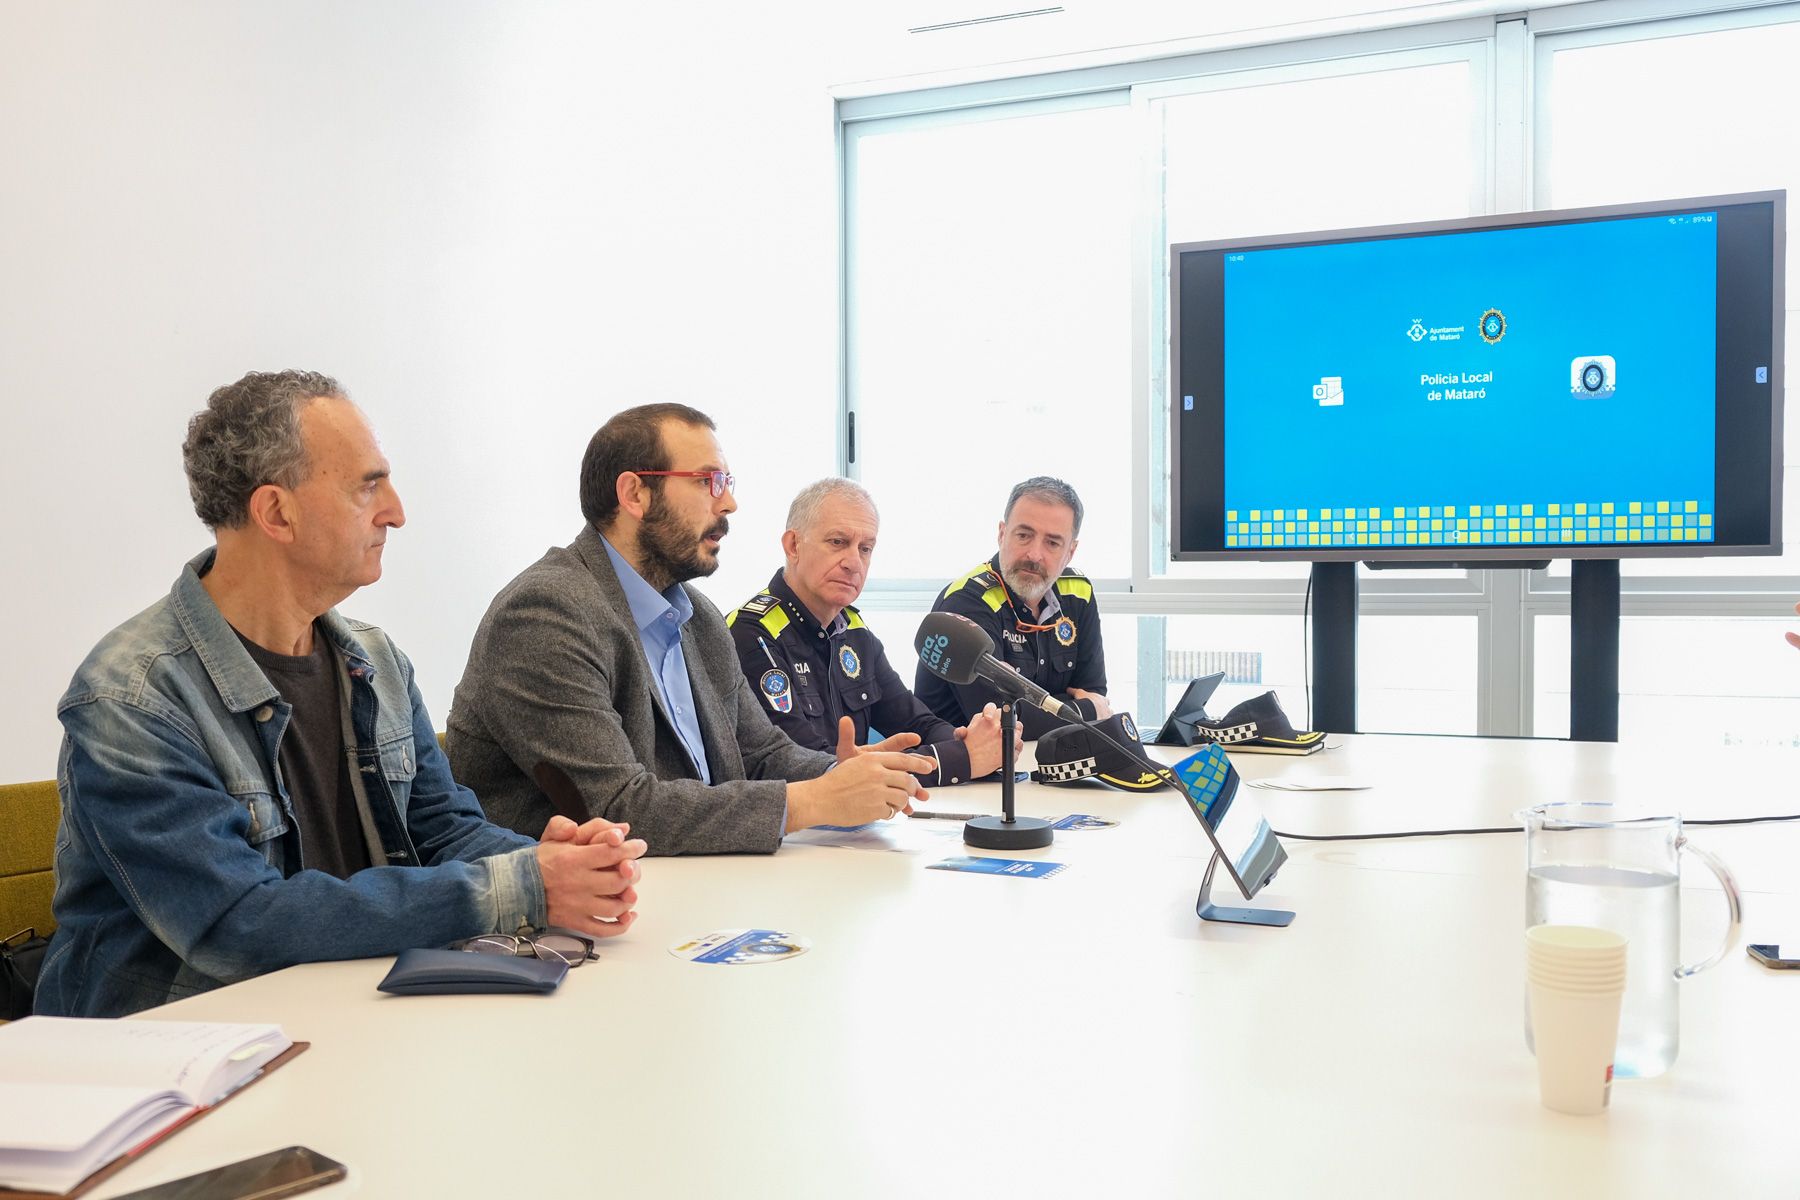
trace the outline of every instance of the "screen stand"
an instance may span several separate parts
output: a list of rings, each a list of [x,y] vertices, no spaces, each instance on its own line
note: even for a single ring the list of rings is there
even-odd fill
[[[1052,844],[1054,834],[1050,821],[1040,818],[1016,818],[1014,809],[1015,791],[1015,760],[1016,716],[1014,703],[1001,706],[1002,776],[1002,817],[977,817],[965,823],[964,842],[970,846],[985,849],[1017,850],[1041,848]]]
[[[1356,647],[1358,612],[1358,583],[1355,562],[1315,562],[1312,566],[1312,604],[1313,708],[1307,728],[1327,732],[1356,733]]]
[[[1205,873],[1196,902],[1196,914],[1204,921],[1284,927],[1290,924],[1295,916],[1294,911],[1213,905],[1209,897],[1215,871],[1220,861],[1220,854],[1215,850]]]
[[[1570,740],[1617,742],[1618,738],[1620,614],[1620,565],[1617,559],[1574,560],[1571,565],[1570,688]]]

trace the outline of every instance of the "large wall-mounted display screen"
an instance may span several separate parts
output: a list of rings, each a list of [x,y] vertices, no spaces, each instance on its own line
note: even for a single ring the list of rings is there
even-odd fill
[[[1461,560],[1779,553],[1784,192],[1172,246],[1174,558]]]

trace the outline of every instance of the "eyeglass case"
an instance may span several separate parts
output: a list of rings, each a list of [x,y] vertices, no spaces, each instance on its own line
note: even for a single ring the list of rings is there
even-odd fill
[[[564,961],[546,961],[538,958],[437,949],[409,949],[400,953],[391,969],[378,986],[378,991],[398,995],[454,994],[547,993],[554,991],[570,969]]]

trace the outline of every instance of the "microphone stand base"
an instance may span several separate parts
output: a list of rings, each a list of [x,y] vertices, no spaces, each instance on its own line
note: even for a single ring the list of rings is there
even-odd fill
[[[998,816],[982,816],[965,823],[963,839],[968,846],[984,849],[1011,850],[1035,849],[1051,845],[1054,837],[1051,821],[1039,818],[1019,817],[1009,822]]]

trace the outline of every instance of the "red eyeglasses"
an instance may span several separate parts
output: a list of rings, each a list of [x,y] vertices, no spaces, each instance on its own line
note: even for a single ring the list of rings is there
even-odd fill
[[[683,471],[661,470],[651,470],[630,472],[642,476],[653,476],[691,478],[703,478],[708,481],[711,493],[714,498],[722,496],[725,491],[735,489],[735,476],[729,472],[714,470],[710,471],[698,470]]]

